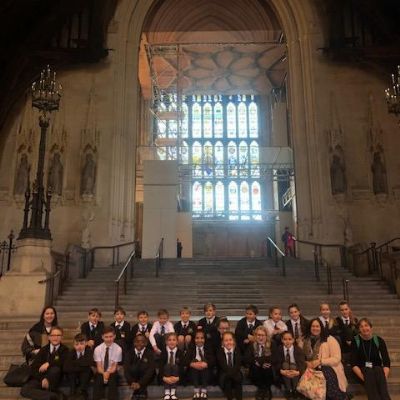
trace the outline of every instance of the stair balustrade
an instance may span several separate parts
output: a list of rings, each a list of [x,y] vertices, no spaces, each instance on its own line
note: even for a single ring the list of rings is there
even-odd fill
[[[271,254],[272,257],[272,251],[274,252],[275,258],[275,265],[278,269],[279,265],[279,259],[281,260],[282,274],[282,276],[286,276],[286,259],[285,261],[286,256],[284,252],[279,248],[272,238],[268,236],[267,239],[267,245],[269,245],[269,247],[267,250],[267,254]],[[273,247],[271,249],[270,245],[271,246]]]
[[[128,269],[129,267],[130,273],[130,279],[133,279],[134,271],[134,261],[136,254],[136,252],[134,248],[133,250],[129,255],[119,275],[115,281],[115,310],[120,304],[120,286],[121,280],[123,283],[123,294],[126,295],[127,293]]]
[[[159,271],[162,265],[163,259],[164,242],[164,238],[161,238],[157,251],[155,258],[155,277],[158,278],[159,276]]]

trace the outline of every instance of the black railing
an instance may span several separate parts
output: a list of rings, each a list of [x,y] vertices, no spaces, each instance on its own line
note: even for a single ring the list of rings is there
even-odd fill
[[[161,238],[157,251],[155,258],[155,275],[158,279],[159,275],[159,271],[162,265],[163,260],[164,244],[164,238]]]
[[[0,279],[6,272],[10,271],[12,254],[16,251],[16,247],[14,244],[14,240],[15,236],[14,235],[13,230],[11,230],[7,241],[5,239],[4,241],[0,243]]]
[[[348,279],[344,278],[343,279],[342,283],[343,291],[343,298],[348,302],[346,303],[350,303],[349,289],[349,285],[350,281]]]
[[[282,276],[286,276],[286,262],[285,258],[286,258],[285,254],[277,245],[273,240],[272,238],[268,236],[267,239],[267,245],[269,245],[270,249],[266,252],[271,255],[274,254],[275,261],[275,265],[278,269],[279,265],[279,259],[281,260],[282,274]]]
[[[109,266],[113,267],[116,266],[120,264],[120,252],[121,248],[128,246],[135,246],[135,241],[131,241],[133,242],[129,242],[121,244],[110,246],[98,246],[94,247],[90,250],[91,254],[90,265],[90,271],[95,266],[96,254],[97,253],[102,250],[109,250],[112,252],[111,256],[111,265]]]
[[[38,281],[39,284],[46,284],[46,293],[45,306],[53,306],[57,297],[62,294],[66,283],[69,279],[70,259],[69,252],[64,255],[56,252],[52,252],[52,256],[55,262],[55,272],[50,274],[48,277],[42,280]]]
[[[314,273],[316,281],[321,281],[320,274],[320,270],[324,263],[323,253],[323,249],[338,249],[339,251],[340,263],[341,267],[346,268],[346,247],[341,244],[335,244],[323,243],[301,240],[296,238],[296,244],[299,243],[306,245],[313,246],[314,269]],[[329,262],[325,264],[330,265]]]
[[[126,295],[127,293],[128,269],[129,267],[130,273],[130,279],[134,278],[133,277],[134,271],[134,261],[136,254],[135,248],[130,254],[127,259],[118,277],[115,281],[115,308],[117,308],[120,304],[120,284],[122,279],[123,285],[123,294]]]

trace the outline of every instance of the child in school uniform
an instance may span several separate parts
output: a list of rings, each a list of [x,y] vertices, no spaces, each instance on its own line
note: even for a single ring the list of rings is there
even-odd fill
[[[58,388],[62,378],[63,372],[63,366],[68,352],[68,348],[62,344],[63,329],[55,326],[51,328],[48,336],[49,342],[48,344],[41,348],[35,357],[31,366],[31,378],[21,389],[21,396],[34,399],[42,399],[57,400],[59,397]]]
[[[242,362],[241,352],[236,345],[234,335],[232,332],[224,332],[222,339],[222,347],[217,350],[217,361],[219,372],[219,383],[222,390],[227,399],[227,400],[231,400],[234,398],[237,400],[242,400],[243,395],[241,366]]]
[[[114,312],[114,321],[110,326],[114,328],[116,336],[115,342],[122,348],[124,354],[128,350],[132,340],[130,339],[131,329],[130,324],[125,320],[126,314],[125,310],[121,307],[117,307]]]
[[[77,334],[74,338],[73,347],[67,355],[64,365],[64,371],[67,375],[70,388],[70,393],[72,396],[79,395],[88,400],[88,386],[93,373],[91,368],[94,366],[93,353],[92,349],[87,344],[86,337],[82,334]]]
[[[184,353],[178,347],[178,338],[175,332],[170,332],[165,335],[165,342],[166,344],[161,354],[159,376],[164,385],[164,395],[163,400],[178,400],[176,392],[177,387],[185,373],[185,361]]]
[[[255,341],[254,332],[257,327],[262,325],[261,321],[257,319],[258,309],[255,305],[248,305],[245,310],[245,317],[238,321],[235,331],[236,342],[239,348],[242,352],[243,355],[247,349]]]
[[[219,335],[217,327],[218,327],[219,317],[216,316],[216,306],[211,303],[206,303],[203,308],[205,316],[198,321],[197,328],[201,330],[205,333],[206,338],[206,342],[213,346],[216,351],[215,343],[219,341]]]
[[[287,325],[283,322],[282,317],[282,313],[280,308],[274,306],[269,309],[269,317],[263,324],[267,331],[267,333],[270,339],[275,341],[278,346],[281,341],[281,334],[287,330]]]
[[[331,316],[331,311],[329,303],[324,302],[320,304],[320,313],[319,317],[323,325],[324,329],[328,334],[332,334],[334,326],[335,320]]]
[[[96,364],[96,371],[94,379],[93,392],[93,400],[100,400],[105,398],[105,393],[107,388],[107,400],[118,400],[118,370],[117,372],[118,365],[122,360],[122,350],[120,346],[115,343],[115,330],[110,326],[105,328],[102,337],[103,342],[94,349],[94,360]]]
[[[191,313],[188,307],[183,307],[180,311],[180,315],[181,321],[177,322],[174,326],[174,330],[178,337],[178,347],[182,350],[186,350],[190,344],[193,340],[195,333],[197,329],[196,324],[190,320]]]
[[[81,325],[81,333],[85,335],[87,339],[87,345],[93,349],[102,343],[102,337],[104,330],[104,324],[101,320],[101,312],[96,308],[92,308],[88,313],[88,321]]]
[[[296,398],[300,397],[296,390],[300,378],[306,368],[306,360],[304,352],[300,347],[296,345],[296,341],[291,331],[287,331],[282,334],[282,344],[278,347],[273,349],[272,354],[272,361],[276,376],[280,377],[283,381],[285,388],[286,398]]]
[[[165,338],[166,334],[170,333],[174,333],[174,329],[173,325],[169,320],[169,312],[165,309],[160,309],[157,314],[158,320],[154,322],[149,335],[149,340],[156,355],[158,356],[161,354],[162,350],[165,346]]]
[[[249,377],[252,383],[257,387],[256,400],[270,400],[272,396],[271,391],[271,386],[273,382],[272,353],[272,349],[275,345],[268,337],[266,330],[263,326],[258,326],[254,332],[255,341],[249,344],[244,355],[244,363],[249,369]]]
[[[208,399],[207,391],[207,387],[209,383],[210,373],[215,363],[215,358],[213,352],[206,344],[204,332],[199,330],[195,333],[194,341],[189,348],[186,355],[190,379],[194,386],[194,392],[193,399]]]
[[[147,399],[147,388],[153,379],[155,374],[155,365],[153,351],[147,347],[147,340],[146,336],[139,332],[133,339],[133,347],[127,354],[124,360],[124,369],[125,377],[129,386],[132,390],[132,400],[142,400]]]
[[[152,326],[152,325],[149,321],[149,315],[147,311],[142,310],[137,313],[137,317],[138,321],[132,328],[131,334],[132,340],[133,340],[136,335],[140,334],[144,335],[148,340],[149,338],[150,333]],[[148,342],[148,347],[152,347],[151,346]]]
[[[288,329],[292,334],[296,341],[301,348],[303,339],[307,331],[308,325],[308,321],[301,313],[299,306],[296,304],[292,304],[288,307],[288,311],[290,318],[286,323]]]

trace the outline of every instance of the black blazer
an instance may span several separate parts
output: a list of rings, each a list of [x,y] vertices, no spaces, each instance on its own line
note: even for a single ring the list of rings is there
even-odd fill
[[[116,322],[115,322],[109,325],[114,328],[116,335],[115,342],[124,350],[122,351],[126,351],[130,348],[132,340],[131,339],[131,328],[130,324],[126,321],[124,321],[124,325],[121,329],[117,329],[116,326]]]
[[[175,332],[178,336],[183,335],[181,336],[185,336],[189,335],[192,336],[193,339],[197,330],[197,324],[196,326],[195,322],[191,321],[188,322],[188,326],[184,329],[182,326],[181,321],[180,321],[176,323],[175,322],[174,328]]]
[[[57,351],[53,354],[50,353],[50,343],[40,349],[33,362],[31,366],[31,375],[36,379],[40,381],[45,378],[46,378],[48,370],[43,373],[39,372],[40,366],[47,362],[50,364],[50,367],[57,366],[62,370],[68,353],[68,349],[65,345],[61,344],[60,345]]]
[[[133,371],[139,371],[140,378],[138,382],[142,388],[148,386],[151,382],[154,376],[155,372],[155,364],[153,351],[147,348],[146,347],[140,361],[136,355],[136,351],[133,347],[126,355],[124,362],[124,370],[125,378],[130,386],[135,380]]]
[[[226,357],[224,349],[222,347],[217,350],[216,356],[218,368],[221,378],[228,376],[240,382],[242,378],[241,370],[242,358],[240,350],[236,347],[233,353],[233,367],[228,366]]]
[[[247,367],[249,368],[256,367],[255,363],[258,362],[259,365],[266,363],[272,364],[272,354],[277,351],[277,346],[275,342],[276,341],[271,341],[270,355],[265,355],[259,356],[255,351],[256,347],[252,344],[248,346],[247,347],[244,354],[243,359],[243,364]]]
[[[216,361],[215,357],[214,352],[209,346],[205,345],[204,348],[204,356],[205,360],[204,361],[208,363],[208,368],[213,368],[211,367],[215,366]],[[185,364],[189,367],[190,367],[190,363],[196,360],[196,346],[193,342],[188,349],[185,356],[186,360]]]
[[[79,373],[84,371],[95,365],[94,364],[93,355],[93,351],[88,345],[85,349],[84,355],[78,359],[75,349],[71,349],[67,354],[64,364],[64,373]]]
[[[257,319],[253,322],[254,327],[251,329],[248,328],[248,324],[246,319],[245,317],[238,321],[235,331],[235,335],[237,344],[243,353],[247,348],[249,344],[245,344],[243,340],[247,339],[248,335],[253,335],[254,331],[257,327],[262,325],[261,321]]]
[[[139,331],[139,323],[136,323],[132,328],[131,333],[132,341],[136,335],[142,332]],[[145,333],[150,333],[152,326],[152,324],[150,323],[148,323],[147,326]]]
[[[341,317],[337,317],[331,330],[330,329],[330,334],[336,338],[340,342],[341,351],[344,353],[349,353],[351,350],[351,343],[349,344],[346,342],[351,342],[356,335],[358,334],[358,330],[356,325],[358,321],[356,319],[348,325],[345,325]]]
[[[300,326],[302,335],[300,336],[304,337],[306,334],[308,329],[309,321],[301,315],[300,316]],[[292,326],[292,321],[290,320],[289,319],[286,323],[289,333],[290,331],[293,335],[293,337],[295,337],[294,326]]]
[[[220,333],[219,333],[217,328],[219,321],[219,317],[215,317],[212,324],[207,324],[207,317],[202,317],[204,318],[200,319],[197,325],[197,330],[201,330],[205,333],[206,339],[207,344],[211,346],[216,350],[220,347],[219,342],[220,344]]]
[[[184,375],[186,367],[186,358],[182,350],[178,349],[175,356],[175,365],[177,365],[179,369],[179,376],[181,377]],[[164,370],[168,362],[169,355],[169,351],[166,345],[162,350],[162,352],[160,356],[160,363],[159,376],[163,377],[164,375]]]
[[[88,341],[92,339],[95,343],[94,348],[103,342],[102,337],[102,335],[104,331],[104,323],[101,321],[99,321],[96,327],[93,331],[91,331],[90,326],[88,321],[81,325],[81,333],[85,335]]]
[[[273,350],[272,355],[272,364],[277,376],[280,376],[280,371],[284,362],[285,362],[285,357],[284,346],[281,345]],[[306,358],[304,353],[302,349],[295,345],[294,348],[294,356],[297,368],[300,372],[302,375],[306,369]]]
[[[42,346],[42,334],[48,334],[43,323],[44,322],[38,322],[30,328],[28,333],[32,341],[33,345],[28,341],[26,335],[23,340],[21,347],[21,351],[26,358],[31,358],[35,357],[33,353],[32,354],[33,350],[40,349]]]

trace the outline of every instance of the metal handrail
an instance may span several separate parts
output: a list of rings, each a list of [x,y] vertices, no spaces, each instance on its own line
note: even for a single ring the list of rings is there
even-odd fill
[[[155,277],[159,278],[159,270],[161,267],[162,262],[163,258],[164,239],[165,238],[161,238],[157,251],[155,258]]]
[[[286,276],[286,263],[285,259],[286,257],[285,253],[281,250],[273,240],[272,238],[268,236],[267,239],[268,240],[270,244],[272,244],[275,249],[275,263],[276,267],[279,267],[279,259],[278,255],[279,253],[281,257],[282,269],[282,275],[285,276]]]
[[[136,252],[135,248],[130,254],[127,259],[120,273],[115,281],[115,307],[116,309],[119,305],[119,294],[120,282],[123,277],[123,294],[126,295],[127,293],[127,277],[128,275],[127,270],[129,266],[130,268],[130,279],[134,278],[133,277],[134,271],[134,261],[136,253]]]
[[[342,283],[343,289],[343,298],[348,302],[346,303],[350,303],[349,292],[349,285],[350,281],[348,279],[344,278],[343,279]]]
[[[335,247],[339,248],[346,247],[342,244],[340,244],[334,243],[336,244],[328,243],[324,243],[309,241],[303,240],[296,238],[294,238],[295,241],[300,243],[317,246],[326,247],[331,247],[335,248]]]
[[[120,248],[131,245],[135,245],[135,241],[130,241],[132,242],[128,242],[120,244],[109,246],[96,246],[92,248],[91,249],[91,262],[90,269],[93,269],[95,264],[95,257],[96,251],[101,250],[112,250],[112,262],[111,266],[113,267],[120,264]]]

